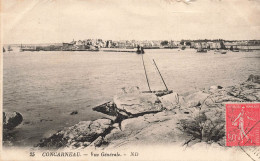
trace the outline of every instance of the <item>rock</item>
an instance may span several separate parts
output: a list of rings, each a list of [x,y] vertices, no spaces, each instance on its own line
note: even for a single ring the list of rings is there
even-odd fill
[[[20,124],[21,124],[21,123],[23,120],[23,118],[21,114],[17,112],[3,112],[3,128],[6,130],[11,130],[13,129]]]
[[[112,149],[117,148],[128,147],[134,145],[164,145],[182,142],[179,138],[182,134],[177,127],[176,123],[178,119],[175,118],[175,113],[171,111],[165,111],[154,114],[148,114],[134,118],[125,119],[121,122],[122,126],[121,130],[117,129],[113,129],[109,134],[105,136],[104,140],[108,142],[106,149]]]
[[[94,141],[97,137],[103,134],[109,128],[111,124],[111,120],[107,119],[97,119],[99,120],[91,121],[82,121],[75,125],[64,131],[64,137],[67,137],[73,140],[78,141],[84,142],[86,141],[90,142]]]
[[[134,115],[138,115],[146,113],[158,112],[163,110],[163,108],[160,102],[160,101],[156,95],[152,93],[141,93],[135,92],[133,93],[127,93],[115,96],[114,99],[114,103],[115,103],[117,108],[120,113],[123,112],[122,115],[126,115],[130,116]]]
[[[159,97],[159,99],[162,103],[162,106],[168,110],[174,109],[175,108],[179,106],[179,95],[176,93],[170,93],[172,94],[165,95],[161,97]]]
[[[123,120],[121,124],[121,130],[123,131],[132,129],[130,130],[135,131],[137,130],[135,129],[141,129],[145,127],[146,127],[149,122],[148,122],[143,121],[146,119],[143,117],[138,117],[136,118],[132,118]]]
[[[125,93],[123,94],[130,93],[141,93],[139,87],[137,86],[133,86],[135,87],[125,87],[121,88],[121,92],[120,90],[119,93]]]
[[[107,115],[113,116],[117,116],[116,107],[116,105],[112,102],[109,102],[105,103],[101,105],[97,106],[93,108],[91,108],[95,111],[100,112]]]
[[[102,137],[100,135],[97,139],[92,142],[89,146],[92,147],[100,147],[104,141]]]
[[[159,97],[173,93],[173,91],[171,90],[158,90],[160,91],[156,91],[152,92],[156,94],[155,95]]]
[[[36,146],[40,147],[44,147],[57,148],[68,146],[69,147],[73,144],[74,147],[79,147],[79,144],[81,147],[81,144],[85,146],[84,143],[88,142],[92,142],[98,138],[100,136],[106,135],[110,130],[112,121],[109,119],[97,119],[99,120],[91,121],[82,121],[75,125],[71,127],[67,128],[65,128],[48,138],[41,140],[41,142]]]
[[[260,94],[260,83],[255,83],[253,82],[257,82],[255,77],[253,76],[252,76],[247,79],[251,81],[247,81],[239,85],[228,87],[226,89],[228,95],[242,100],[241,102],[256,102],[260,100],[259,96]]]
[[[247,81],[250,82],[256,83],[260,84],[260,76],[258,75],[252,75],[252,74],[248,77]]]
[[[258,99],[256,96],[252,95],[245,95],[245,97],[244,95],[245,99],[251,102],[257,101]]]
[[[209,91],[211,92],[215,92],[220,89],[224,89],[223,88],[222,86],[210,86]]]
[[[115,123],[111,126],[114,128],[119,128],[119,123]]]
[[[223,89],[223,87],[221,86],[217,86],[218,89]]]
[[[78,114],[78,111],[74,110],[76,111],[73,111],[69,114],[72,115]]]
[[[56,133],[58,131],[53,130],[49,130],[43,134],[44,139],[45,138],[50,137]]]
[[[54,121],[51,119],[41,119],[40,122],[50,121]]]
[[[196,92],[187,96],[184,98],[186,103],[187,103],[187,105],[191,107],[198,106],[202,105],[207,98],[208,96],[209,98],[210,94],[200,91],[198,92]]]
[[[83,146],[87,147],[88,146],[92,143],[90,142],[83,142]]]

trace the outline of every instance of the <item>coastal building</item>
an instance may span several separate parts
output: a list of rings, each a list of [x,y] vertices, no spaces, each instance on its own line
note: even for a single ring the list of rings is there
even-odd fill
[[[127,40],[126,43],[126,48],[130,49],[135,47],[134,46],[134,45],[131,41]]]
[[[121,41],[118,41],[117,47],[120,48],[126,48],[126,42],[123,40],[119,40]]]
[[[221,47],[221,46],[220,42],[214,42],[210,43],[210,48],[213,49],[220,49]]]
[[[104,47],[109,48],[113,47],[112,46],[112,42],[113,44],[112,40],[107,40],[106,42],[106,46]]]
[[[78,46],[85,45],[83,41],[81,40],[79,40],[74,44]]]
[[[62,50],[72,50],[74,48],[74,44],[72,43],[62,43]]]
[[[153,40],[152,42],[152,46],[156,48],[159,48],[161,43],[161,41],[159,41]]]
[[[145,48],[151,48],[152,47],[152,43],[150,41],[144,40],[146,41],[141,41],[140,43],[140,47],[141,46]]]
[[[177,48],[178,46],[175,41],[171,40],[170,40],[168,44],[169,47],[172,48]]]

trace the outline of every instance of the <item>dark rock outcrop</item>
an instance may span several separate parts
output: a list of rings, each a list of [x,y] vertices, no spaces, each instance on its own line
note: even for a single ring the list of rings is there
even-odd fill
[[[97,119],[99,120],[91,121],[82,121],[75,125],[64,129],[54,134],[50,137],[48,138],[42,139],[40,143],[36,145],[37,147],[56,148],[65,147],[69,147],[76,148],[82,146],[87,146],[89,145],[99,137],[101,136],[102,137],[108,133],[111,129],[111,127],[112,121],[108,119]]]
[[[111,102],[107,102],[101,105],[97,106],[93,108],[91,108],[95,111],[100,112],[107,115],[112,116],[117,116],[118,114],[116,108],[116,106],[113,102],[109,101]]]
[[[72,111],[70,114],[70,115],[74,115],[78,114],[78,111],[74,110],[76,111]]]
[[[3,126],[4,130],[11,130],[18,126],[18,125],[22,123],[23,119],[22,115],[20,113],[16,112],[3,112]]]
[[[260,84],[260,76],[258,75],[253,75],[251,74],[247,80],[248,81],[255,83],[256,83]]]

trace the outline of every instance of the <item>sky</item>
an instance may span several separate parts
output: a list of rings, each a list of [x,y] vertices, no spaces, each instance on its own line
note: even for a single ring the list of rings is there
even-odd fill
[[[216,39],[220,38],[229,40],[260,39],[260,0],[101,0],[6,0],[2,0],[1,7],[1,19],[3,42],[7,44],[34,43],[54,43],[69,42],[73,40],[96,38],[116,40],[161,40],[202,39]]]

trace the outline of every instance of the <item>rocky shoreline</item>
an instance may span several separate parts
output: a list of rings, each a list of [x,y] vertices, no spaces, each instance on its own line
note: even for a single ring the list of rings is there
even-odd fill
[[[113,100],[97,107],[93,108],[93,110],[107,114],[107,118],[100,119],[92,121],[82,121],[73,126],[65,128],[48,138],[43,139],[35,146],[39,148],[56,149],[62,148],[81,149],[93,147],[103,149],[118,148],[122,148],[134,145],[167,145],[171,144],[183,146],[191,146],[197,143],[203,142],[209,144],[215,143],[221,146],[225,146],[225,103],[230,102],[260,102],[260,76],[250,75],[247,81],[241,84],[224,88],[220,86],[211,86],[210,88],[190,93],[186,95],[180,96],[176,93],[167,91],[162,91],[158,93],[151,93],[141,92],[138,87],[122,89],[122,92],[115,96]]]
[[[34,147],[48,149],[57,149],[68,148],[72,149],[97,148],[104,149],[125,148],[134,145],[170,145],[191,146],[198,143],[203,143],[210,144],[215,143],[221,146],[225,146],[225,103],[230,102],[260,102],[260,76],[254,75],[250,75],[247,81],[242,84],[228,87],[212,86],[206,89],[198,91],[194,91],[181,96],[175,92],[169,91],[144,92],[140,91],[138,87],[127,88],[123,88],[121,92],[114,96],[113,101],[105,103],[99,106],[93,108],[93,110],[107,114],[106,118],[99,119],[92,121],[81,121],[73,126],[64,128],[47,138],[44,138]],[[16,112],[10,113],[5,112],[4,115],[4,139],[3,137],[4,144],[11,141],[10,132],[23,121],[22,114]]]

